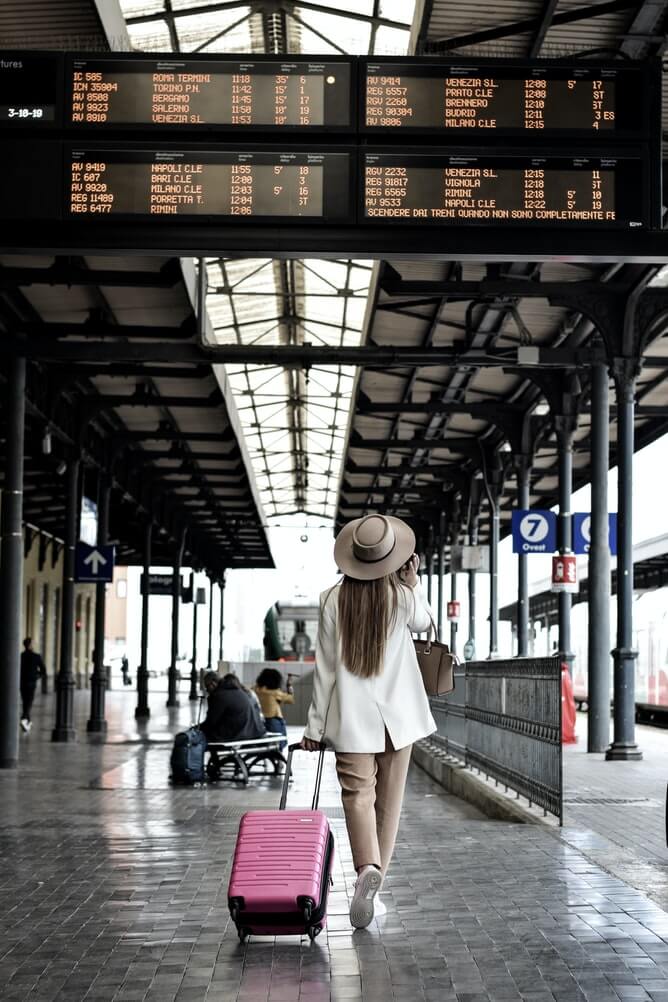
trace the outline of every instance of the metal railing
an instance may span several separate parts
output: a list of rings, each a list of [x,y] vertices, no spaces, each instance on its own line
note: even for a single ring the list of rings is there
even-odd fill
[[[434,738],[450,754],[490,776],[542,808],[562,820],[561,682],[560,661],[558,657],[546,657],[463,663],[455,673],[455,690],[449,696],[432,698],[431,705],[438,730]]]

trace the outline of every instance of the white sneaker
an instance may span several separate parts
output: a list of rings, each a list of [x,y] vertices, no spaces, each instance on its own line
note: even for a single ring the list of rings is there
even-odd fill
[[[28,732],[30,729],[30,721],[24,718],[22,718],[20,722],[20,725],[24,732]]]
[[[380,887],[382,880],[382,875],[376,867],[369,865],[363,868],[359,874],[350,908],[350,921],[354,928],[367,928],[374,916],[374,899]]]
[[[374,899],[374,917],[376,918],[385,916],[387,913],[387,907],[379,896]]]

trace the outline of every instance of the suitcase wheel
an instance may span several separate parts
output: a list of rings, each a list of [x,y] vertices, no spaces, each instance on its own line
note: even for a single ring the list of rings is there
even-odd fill
[[[239,928],[238,931],[239,940],[241,944],[244,944],[247,938],[251,934],[247,928]]]
[[[322,930],[322,926],[319,924],[315,926],[309,926],[307,932],[310,940],[313,942]]]

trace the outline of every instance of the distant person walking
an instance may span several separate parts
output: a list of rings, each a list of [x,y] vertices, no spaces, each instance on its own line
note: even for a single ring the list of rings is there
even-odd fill
[[[353,860],[358,875],[349,915],[353,927],[366,928],[374,916],[374,899],[390,863],[396,839],[412,743],[436,731],[410,632],[426,632],[434,620],[418,583],[414,533],[406,523],[395,517],[371,515],[349,522],[337,536],[333,557],[344,576],[341,582],[321,595],[312,701],[302,747],[315,752],[323,739],[333,746]]]
[[[124,655],[121,660],[121,669],[123,680],[124,687],[132,684],[132,680],[129,675],[129,663],[128,659],[126,655]]]
[[[40,654],[32,650],[32,639],[28,637],[23,642],[24,649],[20,657],[20,687],[22,706],[21,727],[25,732],[29,732],[31,728],[31,710],[34,698],[37,681],[40,676],[46,676],[46,667]]]

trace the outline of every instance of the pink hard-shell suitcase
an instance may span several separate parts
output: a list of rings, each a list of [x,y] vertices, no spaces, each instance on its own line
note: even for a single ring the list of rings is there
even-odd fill
[[[334,855],[334,841],[326,815],[317,809],[323,767],[325,747],[320,747],[315,790],[311,810],[285,810],[293,753],[301,745],[295,744],[289,747],[279,811],[250,811],[241,818],[228,891],[228,903],[242,943],[249,934],[268,935],[308,934],[313,940],[325,926],[328,894]]]

